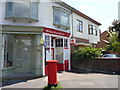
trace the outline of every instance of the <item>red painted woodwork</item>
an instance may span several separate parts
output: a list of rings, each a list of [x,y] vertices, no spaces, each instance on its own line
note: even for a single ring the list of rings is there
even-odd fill
[[[64,60],[65,66],[65,71],[68,71],[69,69],[69,60]]]
[[[62,63],[58,63],[57,66],[57,70],[60,71],[64,71],[64,64]]]
[[[45,75],[48,75],[48,65],[45,65]]]

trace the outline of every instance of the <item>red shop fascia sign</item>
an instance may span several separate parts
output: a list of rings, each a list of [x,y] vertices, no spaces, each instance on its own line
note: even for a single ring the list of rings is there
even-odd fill
[[[71,34],[66,32],[55,30],[56,29],[44,28],[44,31],[42,32],[47,33],[57,35],[62,36],[69,37],[70,35]]]

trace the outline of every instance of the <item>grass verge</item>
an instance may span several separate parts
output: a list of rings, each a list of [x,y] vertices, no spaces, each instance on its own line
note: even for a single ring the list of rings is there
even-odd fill
[[[61,87],[60,82],[58,82],[57,87],[51,86],[53,87],[49,88],[48,85],[43,88],[43,90],[58,90],[62,89],[62,85]]]

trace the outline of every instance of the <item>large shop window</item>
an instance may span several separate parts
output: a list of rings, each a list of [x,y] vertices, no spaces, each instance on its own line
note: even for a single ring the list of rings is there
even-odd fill
[[[12,67],[13,65],[13,53],[14,49],[13,51],[14,45],[14,37],[11,35],[5,35],[4,38],[4,67]]]
[[[69,11],[66,10],[61,8],[62,7],[53,7],[53,17],[54,21],[53,19],[53,24],[57,26],[60,26],[68,28],[70,27],[69,23],[70,19],[69,21],[70,15]]]
[[[94,35],[98,36],[97,35],[97,27],[93,25],[88,25],[89,34]]]
[[[6,2],[6,19],[12,19],[10,18],[17,19],[15,18],[19,19],[17,18],[23,19],[34,20],[38,21],[38,2],[32,2],[28,1],[18,0],[19,1],[11,2]]]

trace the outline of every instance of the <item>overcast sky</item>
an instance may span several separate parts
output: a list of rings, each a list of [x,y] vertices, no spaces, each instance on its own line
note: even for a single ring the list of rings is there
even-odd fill
[[[108,29],[108,28],[111,24],[114,19],[118,19],[118,3],[120,0],[61,0],[65,2],[66,2],[66,3],[80,11],[85,14],[94,19],[102,24],[100,27],[100,28],[102,32]]]

